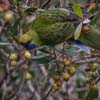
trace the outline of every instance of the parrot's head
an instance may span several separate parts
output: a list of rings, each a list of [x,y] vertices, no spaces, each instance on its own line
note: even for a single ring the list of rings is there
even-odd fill
[[[29,31],[21,36],[19,40],[19,43],[25,47],[26,49],[30,50],[35,48],[40,45],[40,41],[38,36],[35,31],[31,30],[33,31]]]

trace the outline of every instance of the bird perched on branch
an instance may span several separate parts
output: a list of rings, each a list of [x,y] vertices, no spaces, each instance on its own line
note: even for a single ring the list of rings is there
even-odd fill
[[[28,49],[33,49],[39,46],[45,45],[49,45],[54,46],[57,44],[61,43],[67,40],[73,39],[74,41],[74,32],[77,25],[81,20],[73,10],[73,9],[56,8],[56,9],[51,10],[47,10],[43,12],[33,21],[31,26],[28,32],[27,32],[20,37],[19,42],[23,45]],[[84,45],[100,50],[100,31],[99,31],[88,25],[87,26],[87,30],[84,30],[84,28],[82,28],[81,34],[78,40],[80,42]],[[88,15],[90,14],[85,11],[86,13],[83,12],[83,15]],[[82,27],[84,26],[83,24]],[[75,41],[77,42],[76,39]]]

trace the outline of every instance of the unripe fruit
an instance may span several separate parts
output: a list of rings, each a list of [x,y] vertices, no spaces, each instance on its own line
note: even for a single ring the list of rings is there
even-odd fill
[[[28,71],[25,75],[26,80],[32,80],[32,76]]]
[[[31,53],[29,51],[25,51],[24,56],[26,59],[30,59],[31,57]]]
[[[6,13],[4,17],[6,21],[11,21],[13,18],[13,12],[10,11]]]
[[[68,81],[70,78],[70,74],[68,73],[64,73],[64,75],[63,76],[65,81]]]
[[[65,61],[64,62],[65,66],[70,66],[72,63],[72,59],[70,58]]]
[[[93,63],[91,67],[91,71],[96,71],[98,69],[99,65],[98,63]]]
[[[73,76],[74,75],[76,71],[75,67],[70,67],[69,72],[70,76]]]
[[[57,91],[58,90],[60,89],[60,86],[56,85],[58,84],[56,83],[53,84],[53,89]]]
[[[89,31],[89,26],[88,25],[84,25],[82,28],[82,30],[85,34],[86,33]]]
[[[98,87],[96,84],[91,84],[90,87],[90,89],[94,91],[98,91],[99,88]]]
[[[12,53],[9,58],[11,61],[14,60],[16,61],[18,59],[18,55],[16,53]]]
[[[11,61],[11,66],[14,67],[16,66],[17,62],[15,61]]]
[[[54,75],[53,79],[56,81],[60,80],[60,76],[56,74],[57,75]]]

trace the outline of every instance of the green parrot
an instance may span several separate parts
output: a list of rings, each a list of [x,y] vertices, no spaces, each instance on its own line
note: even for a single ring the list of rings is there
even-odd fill
[[[74,29],[74,25],[66,20],[69,18],[70,14],[68,10],[67,9],[59,8],[60,9],[49,10],[45,11],[41,14],[33,21],[31,26],[28,32],[21,36],[20,40],[19,40],[21,44],[25,45],[25,47],[29,49],[33,48],[32,49],[36,47],[36,46],[47,45],[51,45],[53,46],[60,43],[65,41],[66,40],[70,39],[73,35]]]
[[[39,46],[47,45],[52,46],[54,46],[63,42],[67,40],[73,39],[76,43],[77,41],[75,40],[74,39],[74,33],[76,26],[80,20],[80,19],[74,12],[67,9],[61,8],[57,8],[52,10],[47,10],[43,12],[33,21],[29,30],[29,31],[24,34],[20,37],[19,42],[23,45],[28,49],[33,49]],[[100,50],[100,32],[92,27],[89,26],[89,31],[85,34],[83,31],[81,34],[81,36],[80,36],[78,41],[83,44],[84,45],[91,47],[95,49]]]

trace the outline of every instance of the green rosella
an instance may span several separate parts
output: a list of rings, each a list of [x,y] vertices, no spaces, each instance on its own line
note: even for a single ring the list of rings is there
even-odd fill
[[[20,39],[20,41],[19,39],[20,43],[24,45],[29,49],[33,48],[37,46],[46,45],[51,45],[53,46],[60,43],[65,41],[66,40],[70,39],[73,35],[74,29],[74,27],[72,23],[68,22],[68,19],[70,15],[69,11],[66,9],[58,8],[60,9],[49,10],[45,11],[36,18],[32,23],[31,27],[28,32],[23,35]]]
[[[32,49],[36,47],[36,46],[49,45],[55,46],[55,45],[63,42],[67,40],[74,39],[74,32],[77,25],[80,20],[80,18],[74,13],[72,9],[71,10],[67,9],[69,10],[62,8],[56,8],[58,9],[44,11],[44,12],[39,15],[32,23],[32,24],[28,32],[21,36],[20,40],[19,40],[21,44],[22,44],[28,49]],[[100,32],[92,27],[89,26],[89,31],[85,34],[86,33],[82,31],[82,33],[78,40],[83,44],[90,47],[100,50]],[[76,42],[78,41],[73,41]]]

